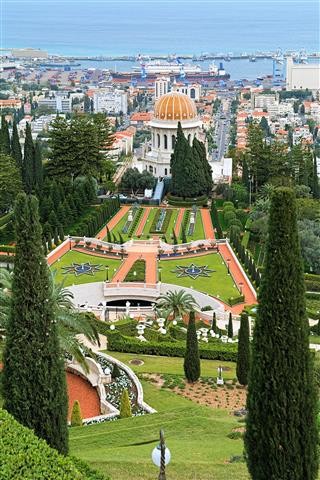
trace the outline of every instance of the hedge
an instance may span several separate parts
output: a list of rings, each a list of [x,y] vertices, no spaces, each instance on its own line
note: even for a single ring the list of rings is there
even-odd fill
[[[107,478],[94,470],[82,461],[71,457],[60,455],[56,450],[51,448],[44,440],[40,439],[29,429],[21,425],[9,414],[4,410],[0,409],[0,450],[1,480],[55,480],[59,479],[64,480],[102,480]]]
[[[319,282],[320,284],[320,275],[307,273],[305,275],[305,280],[311,280],[317,282]]]
[[[320,282],[307,279],[305,281],[306,290],[309,292],[320,292]]]
[[[244,295],[240,295],[236,297],[232,297],[228,298],[228,305],[232,306],[236,305],[245,301]]]
[[[113,351],[161,356],[178,357],[184,357],[185,353],[185,341],[178,340],[174,342],[167,341],[159,342],[152,341],[142,342],[136,338],[123,336],[118,332],[112,332],[108,331],[108,350]],[[206,359],[237,362],[237,344],[224,344],[217,340],[217,342],[205,344],[199,343],[199,350],[200,358]]]
[[[196,200],[192,199],[183,199],[179,200],[175,199],[171,199],[167,197],[168,201],[168,202],[171,206],[182,207],[192,207],[193,205],[206,207],[207,205],[208,199],[206,196],[202,201],[201,197],[198,198],[201,198]],[[179,198],[181,197],[177,197],[175,198]]]
[[[0,251],[3,252],[14,253],[15,251],[15,246],[9,245],[0,245]]]
[[[320,300],[320,294],[316,292],[306,292],[306,298],[309,299],[313,299]]]
[[[143,210],[140,206],[139,209],[136,213],[130,226],[127,233],[128,237],[132,237],[133,234],[137,226],[142,214]]]
[[[4,255],[0,255],[0,263],[14,263],[14,256]]]

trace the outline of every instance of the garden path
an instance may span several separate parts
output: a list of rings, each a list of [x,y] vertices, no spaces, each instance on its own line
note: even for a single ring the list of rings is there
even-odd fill
[[[181,208],[179,211],[176,221],[175,227],[174,230],[176,236],[178,239],[179,235],[181,226],[184,216],[185,210],[186,210],[185,208]]]
[[[135,235],[138,236],[142,235],[147,219],[151,210],[151,207],[146,207],[145,206],[143,215],[142,217],[137,228]]]
[[[202,207],[201,212],[201,214],[203,226],[205,234],[205,238],[208,239],[214,239],[215,237],[215,235],[212,223],[210,212],[208,209],[203,209]]]
[[[228,308],[231,312],[237,314],[241,313],[245,305],[249,305],[256,304],[257,300],[250,288],[246,279],[236,262],[232,256],[226,244],[219,244],[219,252],[221,256],[222,256],[227,265],[227,260],[229,260],[229,267],[231,274],[235,281],[237,285],[242,284],[242,293],[245,298],[245,302]]]
[[[142,253],[133,251],[128,253],[128,256],[124,262],[120,267],[112,279],[112,283],[123,282],[134,263],[138,260],[144,259],[146,263],[146,274],[145,283],[149,283],[154,284],[157,282],[157,253],[151,251]]]
[[[106,237],[107,233],[107,228],[108,228],[110,232],[123,217],[128,212],[131,207],[130,205],[126,205],[121,207],[121,208],[116,214],[99,232],[96,236],[96,238],[102,240]]]

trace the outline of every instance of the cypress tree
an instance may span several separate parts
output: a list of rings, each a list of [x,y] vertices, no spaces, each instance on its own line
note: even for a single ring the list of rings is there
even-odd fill
[[[13,123],[12,137],[11,140],[11,155],[14,159],[18,168],[22,169],[22,156],[21,147],[19,139],[19,133],[18,135],[17,124],[15,120]]]
[[[233,313],[229,312],[228,329],[227,328],[228,338],[233,338],[233,327],[232,314]]]
[[[173,228],[172,232],[173,240],[173,244],[176,245],[178,244],[178,240],[176,234],[175,235],[175,231]]]
[[[63,225],[60,223],[59,222],[58,229],[58,233],[60,241],[63,242],[64,240],[64,234]]]
[[[131,405],[129,397],[128,391],[125,387],[125,389],[123,389],[120,402],[120,418],[127,418],[132,416]]]
[[[76,400],[73,405],[71,416],[71,426],[82,426],[82,417],[80,405],[78,400]]]
[[[59,243],[59,238],[58,229],[56,226],[54,229],[54,244],[57,246]]]
[[[315,154],[314,153],[313,162],[313,166],[312,185],[312,190],[313,198],[318,199],[320,198],[320,191],[319,180],[317,170],[317,159]]]
[[[211,328],[216,335],[217,332],[217,327],[216,316],[216,312],[213,312],[213,316],[212,321]]]
[[[51,228],[51,231],[54,232],[54,229],[58,227],[59,223],[59,222],[56,215],[54,211],[52,210],[49,215],[48,222]]]
[[[46,440],[49,445],[65,455],[68,450],[66,377],[65,379],[64,363],[59,346],[56,322],[54,318],[51,279],[42,247],[42,235],[38,212],[38,202],[35,197],[20,193],[17,199],[14,214],[16,242],[12,295],[4,356],[3,385],[4,408],[22,424],[34,430],[37,436]]]
[[[189,315],[189,319],[187,332],[186,347],[185,355],[184,360],[184,371],[186,378],[189,383],[194,383],[199,379],[200,375],[200,359],[198,347],[198,341],[196,332],[195,317],[195,312],[191,311]]]
[[[42,157],[41,150],[39,142],[36,142],[34,152],[33,172],[34,180],[34,185],[37,191],[37,192],[41,192],[43,183],[43,172]]]
[[[112,243],[112,237],[110,231],[108,227],[106,227],[107,229],[107,241],[108,243]]]
[[[2,115],[1,118],[0,140],[0,153],[2,153],[6,155],[10,155],[11,154],[10,141],[10,137],[9,132],[8,123],[5,118],[5,115]]]
[[[293,191],[287,187],[277,188],[271,199],[269,226],[269,232],[266,249],[266,260],[259,293],[259,306],[255,325],[247,402],[248,413],[245,440],[248,469],[253,479],[264,480],[276,479],[287,480],[313,480],[317,478],[318,464],[318,454],[317,450],[318,436],[316,423],[317,401],[314,383],[312,359],[309,349],[308,335],[309,331],[305,308],[305,290],[303,268],[297,228],[296,203]]]
[[[26,134],[24,148],[24,155],[22,173],[22,177],[26,193],[31,193],[34,186],[34,161],[35,151],[32,137],[31,128],[29,122],[26,125]]]
[[[182,223],[181,228],[181,240],[183,244],[187,243],[187,239],[185,229],[185,227]]]
[[[240,319],[240,327],[238,335],[238,349],[237,360],[236,373],[238,380],[241,385],[248,385],[248,377],[250,365],[250,353],[249,330],[249,321],[247,313],[243,312]]]

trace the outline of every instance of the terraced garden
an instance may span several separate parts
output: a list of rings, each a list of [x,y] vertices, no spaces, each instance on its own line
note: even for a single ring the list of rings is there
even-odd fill
[[[106,241],[127,241],[131,238],[145,240],[155,237],[162,237],[168,243],[174,243],[173,234],[179,214],[180,208],[137,207],[133,207],[116,225],[104,239]],[[191,210],[186,210],[183,215],[182,224],[185,229],[187,243],[199,239],[205,239],[200,210],[198,210],[195,219],[194,228],[190,224],[190,214]],[[178,243],[182,243],[182,226],[178,231],[177,239]]]

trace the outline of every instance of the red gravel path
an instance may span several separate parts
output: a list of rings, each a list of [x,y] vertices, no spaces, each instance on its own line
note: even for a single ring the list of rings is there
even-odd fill
[[[151,209],[151,207],[145,207],[143,215],[140,221],[137,229],[135,235],[138,236],[142,235],[143,231],[145,225]]]
[[[206,239],[213,239],[215,238],[214,229],[213,229],[211,217],[210,212],[208,209],[201,209],[201,213],[202,221]]]
[[[186,209],[185,208],[181,208],[179,211],[176,221],[175,227],[174,230],[175,234],[178,239],[180,231],[180,230],[184,215]]]
[[[71,416],[72,408],[75,401],[78,400],[80,404],[81,411],[83,419],[92,417],[100,415],[100,401],[99,396],[95,388],[90,385],[90,383],[78,375],[74,374],[70,372],[66,372],[67,380],[68,400],[69,404],[68,413],[68,419],[70,420]]]

